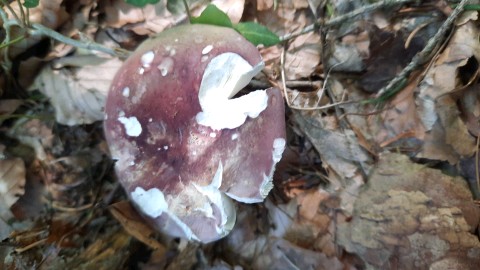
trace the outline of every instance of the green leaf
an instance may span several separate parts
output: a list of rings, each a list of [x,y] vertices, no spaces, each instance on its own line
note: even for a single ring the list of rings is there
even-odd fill
[[[191,23],[194,24],[205,24],[221,26],[232,28],[233,26],[231,21],[229,17],[222,11],[212,4],[209,4],[199,17],[192,17],[191,19]]]
[[[39,0],[25,0],[23,4],[24,7],[29,8],[33,8],[38,6],[39,4]]]
[[[147,5],[148,4],[155,4],[159,2],[161,0],[125,0],[125,2],[134,6],[139,7],[143,7]]]
[[[256,46],[262,44],[266,47],[274,45],[280,42],[280,38],[266,27],[257,23],[253,22],[245,22],[234,25],[234,29],[236,30],[249,41]]]

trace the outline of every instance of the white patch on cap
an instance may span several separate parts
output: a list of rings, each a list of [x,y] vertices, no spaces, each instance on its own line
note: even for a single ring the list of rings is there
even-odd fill
[[[145,68],[149,68],[154,59],[155,55],[153,51],[149,51],[142,55],[141,60],[142,66]]]
[[[122,94],[124,97],[129,97],[130,91],[129,87],[125,87],[124,89],[123,87]]]
[[[273,163],[268,176],[265,173],[263,176],[263,180],[260,186],[259,192],[262,197],[265,198],[273,188],[273,177],[276,165],[281,159],[284,151],[285,150],[286,142],[284,138],[276,138],[273,142],[273,146],[272,157]]]
[[[137,187],[134,191],[129,194],[132,200],[143,213],[153,218],[157,218],[164,213],[183,231],[185,237],[190,240],[199,240],[197,236],[193,233],[191,229],[175,215],[169,212],[169,207],[165,198],[164,194],[157,188],[153,188],[146,191],[141,187]]]
[[[118,118],[118,120],[124,125],[126,132],[127,135],[129,136],[136,137],[140,135],[142,131],[142,127],[140,123],[136,117],[125,117],[123,116]]]
[[[203,48],[202,53],[202,55],[205,55],[209,53],[213,48],[213,46],[211,45],[207,45],[207,46]]]
[[[163,193],[159,189],[155,188],[150,189],[146,191],[141,187],[137,187],[130,195],[133,201],[140,209],[143,213],[153,218],[157,218],[164,212],[168,210],[168,206]]]
[[[220,235],[224,235],[228,234],[233,227],[235,221],[235,217],[230,214],[234,212],[234,208],[232,202],[219,189],[222,183],[223,173],[223,166],[220,161],[217,170],[213,178],[211,183],[207,186],[201,186],[193,183],[194,187],[202,194],[207,197],[212,204],[219,208],[221,217],[220,226],[216,226],[216,230]],[[210,211],[207,207],[203,212],[207,213]]]
[[[162,76],[166,76],[168,73],[172,71],[174,63],[173,59],[169,57],[167,57],[163,59],[157,67],[160,71]]]
[[[280,161],[282,157],[282,155],[285,149],[286,143],[285,139],[283,138],[276,138],[273,143],[273,150],[272,154],[274,163],[275,163],[274,165]]]
[[[210,137],[214,138],[218,135],[217,134],[213,132],[209,134],[210,136]]]
[[[273,186],[273,181],[272,176],[273,178],[273,172],[271,176],[263,175],[263,180],[260,186],[259,192],[262,197],[265,198],[268,196],[269,192],[273,189],[274,185]]]
[[[258,63],[254,68],[244,59],[240,55],[233,53],[223,53],[213,58],[207,66],[203,76],[199,91],[199,100],[202,110],[196,116],[197,123],[218,130],[226,128],[231,129],[241,126],[245,121],[247,117],[255,118],[268,106],[268,96],[265,90],[258,90],[234,99],[230,99],[250,82],[252,78],[262,70],[264,66],[263,62]]]
[[[238,139],[239,135],[238,133],[235,133],[231,135],[231,140],[235,140]]]

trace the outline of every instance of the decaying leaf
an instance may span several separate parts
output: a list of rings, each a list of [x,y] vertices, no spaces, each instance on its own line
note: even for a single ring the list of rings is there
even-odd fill
[[[13,216],[9,208],[19,199],[19,196],[23,195],[25,191],[26,171],[23,160],[19,158],[10,158],[8,159],[0,159],[0,241],[6,238],[10,233],[12,228],[7,223]]]
[[[106,95],[108,91],[114,75],[123,62],[116,58],[109,59],[91,56],[80,56],[69,59],[65,58],[59,63],[65,66],[75,66],[72,68],[54,69],[49,66],[45,67],[36,79],[35,86],[47,96],[55,109],[55,114],[57,122],[67,125],[89,124],[103,119],[103,112]]]
[[[418,88],[419,94],[416,100],[421,120],[427,131],[436,132],[442,134],[444,143],[451,147],[452,152],[439,151],[441,148],[447,150],[447,147],[436,144],[427,144],[418,156],[433,159],[445,160],[446,155],[453,156],[447,160],[451,163],[457,163],[459,156],[469,156],[473,154],[475,150],[475,139],[470,135],[466,125],[459,117],[460,113],[455,101],[449,93],[455,90],[457,86],[457,77],[459,68],[467,63],[469,58],[474,57],[480,61],[480,45],[477,40],[478,30],[473,22],[468,22],[458,28],[452,38],[448,46],[426,75],[424,79]],[[432,146],[437,149],[431,149]]]
[[[230,19],[233,23],[238,23],[242,17],[245,5],[245,0],[212,0],[212,4],[216,5],[219,9],[226,13]]]
[[[480,216],[480,210],[474,205],[471,194],[465,181],[458,177],[450,177],[437,170],[413,163],[404,155],[389,153],[381,154],[378,165],[374,170],[365,188],[359,195],[354,207],[354,214],[351,223],[339,225],[339,242],[348,251],[356,254],[369,264],[371,269],[390,269],[394,264],[397,269],[427,268],[446,257],[453,257],[460,262],[471,267],[479,264],[480,243],[477,237],[471,233],[477,228]]]
[[[276,239],[272,238],[267,240],[265,247],[258,255],[255,259],[252,265],[254,269],[272,269],[285,270],[308,269],[324,269],[339,270],[344,269],[344,265],[335,257],[329,258],[324,254],[301,248],[301,247],[294,245],[287,241],[282,239]]]
[[[4,206],[8,208],[12,206],[24,192],[26,169],[23,160],[19,158],[14,158],[10,159],[0,159],[0,206]]]
[[[289,46],[285,57],[286,79],[291,80],[309,77],[314,72],[315,68],[319,65],[321,54],[321,49],[320,36],[314,32],[301,36],[295,39]]]

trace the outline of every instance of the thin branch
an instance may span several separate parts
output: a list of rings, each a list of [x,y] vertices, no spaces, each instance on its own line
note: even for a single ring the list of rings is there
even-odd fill
[[[187,1],[188,0],[183,0],[183,4],[184,4],[187,16],[189,20],[190,22],[192,17]]]
[[[21,21],[22,25],[28,26],[27,25],[27,18],[25,14],[23,6],[20,0],[17,0],[17,2],[20,12],[21,17]]]
[[[323,25],[323,27],[329,28],[342,23],[346,21],[354,18],[360,15],[374,11],[383,8],[391,6],[404,4],[415,1],[413,0],[384,0],[373,4],[367,5],[361,8],[355,10],[351,12],[338,16],[330,20],[326,21]],[[280,40],[283,41],[289,40],[308,33],[313,31],[320,26],[320,21],[318,21],[313,24],[309,25],[304,28],[299,32],[295,33],[289,33],[281,37]]]
[[[22,23],[20,19],[15,12],[8,3],[8,2],[4,0],[0,0],[4,7],[6,7],[15,18],[16,21],[17,19],[18,24],[20,24],[21,26]]]
[[[477,189],[477,193],[480,192],[480,179],[479,162],[479,152],[480,140],[480,136],[477,135],[476,147],[475,156],[475,174]]]
[[[31,29],[32,34],[42,34],[58,41],[78,48],[102,52],[116,57],[123,57],[127,56],[130,52],[126,50],[117,48],[113,49],[94,42],[82,42],[65,36],[49,28],[37,23],[32,23],[32,27],[33,31]]]
[[[393,95],[392,91],[399,91],[396,87],[399,83],[404,82],[410,73],[429,60],[431,54],[435,47],[444,37],[446,33],[453,23],[463,10],[465,5],[470,0],[462,0],[445,21],[435,35],[431,38],[429,40],[423,49],[423,50],[416,54],[412,61],[393,79],[389,83],[389,84],[381,89],[376,95],[377,99],[378,98],[385,95]]]

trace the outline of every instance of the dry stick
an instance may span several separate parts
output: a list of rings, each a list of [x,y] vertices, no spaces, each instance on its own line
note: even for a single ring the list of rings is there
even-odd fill
[[[328,28],[339,24],[363,14],[374,11],[378,9],[390,6],[403,4],[415,1],[413,0],[385,0],[369,5],[363,7],[355,10],[351,12],[338,16],[330,20],[325,22],[322,26]],[[320,21],[310,25],[303,28],[300,32],[287,34],[281,37],[280,40],[283,41],[289,40],[313,31],[320,26]]]
[[[65,36],[49,28],[37,23],[32,23],[31,27],[32,27],[33,31],[29,29],[32,34],[41,34],[49,37],[58,41],[78,48],[96,51],[102,52],[108,54],[112,56],[124,56],[122,57],[128,56],[129,52],[126,50],[118,48],[114,49],[110,48],[94,42],[89,42],[85,43]]]
[[[43,35],[49,37],[58,41],[78,48],[102,52],[116,57],[124,57],[128,56],[130,52],[126,50],[119,48],[113,49],[94,42],[92,41],[87,43],[75,40],[65,36],[49,28],[37,23],[33,23],[29,26],[25,26],[23,21],[22,23],[14,12],[15,19],[9,19],[5,11],[0,7],[0,16],[4,23],[3,27],[6,31],[6,36],[5,41],[7,42],[11,39],[10,32],[10,26],[17,25],[24,28],[31,35]],[[8,54],[8,48],[4,51]],[[5,0],[0,0],[3,4]],[[6,7],[12,9],[7,4]]]
[[[462,0],[445,21],[435,35],[431,38],[429,40],[423,50],[416,54],[412,61],[393,79],[389,83],[389,84],[381,89],[376,95],[377,98],[387,95],[393,94],[400,89],[395,89],[396,86],[407,78],[410,74],[410,73],[429,60],[429,57],[435,47],[443,38],[445,34],[450,27],[463,10],[468,0]]]
[[[479,152],[480,140],[480,136],[477,135],[476,147],[475,160],[475,172],[477,188],[478,189],[477,192],[479,192],[480,190],[480,179],[479,162]]]

